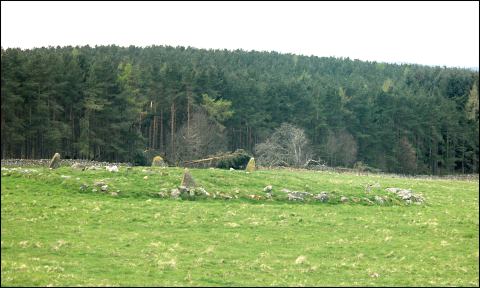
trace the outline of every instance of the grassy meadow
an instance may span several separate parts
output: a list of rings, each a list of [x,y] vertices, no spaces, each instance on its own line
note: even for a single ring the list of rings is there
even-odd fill
[[[183,169],[177,168],[121,167],[117,174],[102,170],[79,171],[66,166],[52,170],[34,167],[15,170],[2,169],[1,186],[1,286],[479,286],[479,180],[426,179],[311,171],[261,170],[251,173],[214,169],[189,169],[196,182],[210,193],[211,197],[194,201],[169,198],[170,190],[180,185]],[[386,187],[407,188],[424,196],[425,204],[409,205],[392,197],[384,204],[366,202],[362,200],[377,195],[389,197]],[[287,200],[283,188],[316,194],[325,191],[332,195],[330,202],[292,202]],[[273,199],[264,199],[263,187],[273,185]],[[93,185],[100,180],[108,185],[108,192],[103,193]],[[346,204],[337,200],[342,196],[350,198]]]

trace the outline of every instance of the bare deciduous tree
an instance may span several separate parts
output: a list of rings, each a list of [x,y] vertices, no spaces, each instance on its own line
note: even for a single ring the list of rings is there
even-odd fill
[[[357,155],[357,142],[351,134],[345,130],[342,130],[337,133],[330,133],[327,139],[326,149],[328,154],[330,158],[330,163],[333,167],[338,164],[346,166],[350,166],[356,161]]]
[[[209,117],[203,108],[197,108],[191,115],[190,126],[187,122],[178,130],[175,141],[176,145],[176,159],[183,161],[202,158],[215,153],[225,151],[227,145],[225,133],[225,127]]]
[[[412,144],[408,141],[407,137],[403,137],[399,142],[397,145],[398,153],[398,163],[399,167],[403,173],[408,173],[406,174],[415,173],[417,168],[416,153],[415,149]]]
[[[267,166],[290,166],[299,167],[305,164],[311,153],[309,146],[309,142],[303,130],[287,123],[283,123],[264,143],[257,144],[255,147],[255,151],[260,165]]]

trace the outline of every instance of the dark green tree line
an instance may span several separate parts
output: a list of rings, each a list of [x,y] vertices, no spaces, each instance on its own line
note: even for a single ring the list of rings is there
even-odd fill
[[[192,157],[202,157],[202,151],[213,152],[208,149],[186,149],[180,146],[207,140],[208,131],[190,131],[202,127],[222,127],[217,143],[223,143],[219,150],[233,150],[241,148],[253,153],[255,145],[264,141],[284,122],[304,129],[314,156],[333,166],[352,166],[359,161],[388,172],[441,174],[479,172],[478,72],[465,69],[365,62],[357,60],[281,54],[274,52],[258,52],[215,50],[162,46],[139,48],[113,46],[51,47],[26,50],[1,49],[1,158],[49,158],[57,151],[64,157],[116,161],[134,161],[145,151],[156,151],[173,163]],[[229,107],[219,112],[210,107]]]

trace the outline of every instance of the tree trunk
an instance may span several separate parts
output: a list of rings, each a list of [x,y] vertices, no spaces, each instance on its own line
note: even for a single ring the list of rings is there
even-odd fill
[[[164,150],[164,140],[163,123],[163,109],[161,109],[160,114],[160,144],[160,148],[162,152],[166,152]]]
[[[153,127],[152,144],[152,148],[155,149],[156,149],[157,132],[157,115],[154,115],[153,120],[154,120],[153,123]]]
[[[462,154],[462,174],[465,174],[465,141],[463,141]]]
[[[153,144],[152,145],[153,141],[153,121],[151,121],[149,122],[148,137],[148,148],[151,149]]]
[[[172,156],[171,154],[172,161],[175,161],[175,138],[174,140],[175,134],[175,102],[172,102],[171,109],[171,148]]]
[[[191,99],[190,95],[190,91],[187,86],[187,137],[190,137],[190,108],[191,102],[190,104]]]

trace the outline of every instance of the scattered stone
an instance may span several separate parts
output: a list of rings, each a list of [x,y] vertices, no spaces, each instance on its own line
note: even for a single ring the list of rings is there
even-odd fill
[[[189,188],[185,186],[179,186],[177,190],[179,191],[179,194],[182,199],[188,200],[192,200],[196,198],[197,197],[209,197],[210,195],[203,187],[191,188]]]
[[[273,188],[272,185],[267,185],[263,190],[264,192],[269,193],[271,192]]]
[[[170,194],[172,198],[177,199],[180,197],[180,193],[179,189],[175,189],[177,188],[173,189],[172,189]]]
[[[329,198],[329,196],[327,192],[321,192],[321,193],[314,196],[314,199],[322,202],[328,202]]]
[[[404,190],[400,188],[395,188],[391,187],[393,188],[388,188],[384,189],[388,192],[393,193],[395,193],[396,195],[397,191]]]
[[[196,184],[193,178],[188,169],[189,168],[185,168],[183,178],[181,184],[181,186],[184,186],[188,188],[193,188],[197,185]]]
[[[200,188],[196,188],[195,191],[196,195],[202,196],[206,196],[208,197],[211,195],[202,187],[198,187]]]
[[[383,197],[379,196],[375,196],[374,198],[376,203],[383,205],[385,201]]]
[[[152,166],[153,167],[165,167],[167,166],[165,162],[161,156],[155,156],[152,161],[151,167]]]
[[[92,192],[97,192],[98,191],[95,187],[94,189],[93,187]]]
[[[371,184],[366,184],[364,188],[365,193],[370,193],[372,189],[373,185]]]
[[[266,199],[272,199],[272,194],[270,193],[266,193],[265,196]]]
[[[284,188],[280,191],[285,193],[289,193],[292,192],[288,189]]]
[[[370,199],[364,197],[363,200],[365,202],[370,205],[374,205],[374,201],[373,203]]]
[[[406,202],[407,204],[416,203],[422,203],[426,200],[421,195],[413,193],[411,190],[407,189],[397,188],[392,187],[384,189],[388,192],[395,194],[400,198]]]
[[[101,186],[101,191],[106,192],[108,189],[108,185],[105,185]]]
[[[225,194],[222,193],[218,195],[219,197],[225,200],[229,200],[233,198],[232,196]]]
[[[412,192],[409,190],[400,190],[399,192],[398,190],[396,194],[404,200],[410,200],[412,197]]]
[[[300,256],[295,260],[295,264],[300,265],[298,264],[302,264],[306,262],[306,257],[304,256]]]
[[[117,166],[115,165],[111,166],[106,166],[106,170],[110,172],[119,172],[119,170]]]
[[[143,178],[144,180],[148,180],[148,176],[144,176]]]
[[[303,201],[304,199],[303,197],[299,197],[289,193],[287,196],[288,196],[288,200],[293,201]]]
[[[343,203],[347,203],[348,202],[348,198],[344,196],[343,195],[340,199],[341,202]]]
[[[110,192],[110,195],[115,197],[119,195],[118,194],[117,192]]]
[[[158,192],[155,194],[159,197],[163,198],[167,197],[167,194],[164,192]]]
[[[255,171],[256,167],[255,160],[252,156],[249,161],[247,165],[245,170],[248,172],[252,172]]]
[[[291,193],[295,193],[299,195],[303,195],[304,197],[311,196],[312,196],[312,194],[308,192],[299,192],[295,191]]]
[[[80,188],[81,191],[86,191],[86,190],[88,187],[88,185],[84,183],[84,184],[81,185]]]
[[[106,183],[102,181],[95,181],[93,185],[96,186],[101,186],[106,185]]]
[[[69,179],[73,176],[67,175],[62,175],[60,177],[65,179]]]
[[[254,200],[260,200],[263,198],[259,195],[258,195],[250,194],[252,195],[248,195],[248,197]]]
[[[231,167],[230,168],[229,170],[231,171],[234,171],[235,169]]]
[[[50,162],[49,167],[51,169],[55,169],[59,167],[60,165],[60,155],[59,153],[55,153]]]
[[[97,166],[93,165],[92,165],[87,168],[85,169],[88,170],[100,170],[101,168]]]
[[[79,169],[83,171],[86,169],[86,166],[82,164],[78,163],[75,163],[71,165],[71,168],[75,169]]]
[[[306,197],[311,196],[312,196],[312,194],[308,192],[304,192],[292,191],[294,192],[290,192],[287,194],[288,200],[293,201],[304,201]]]

